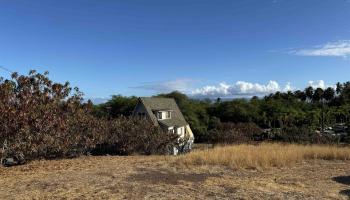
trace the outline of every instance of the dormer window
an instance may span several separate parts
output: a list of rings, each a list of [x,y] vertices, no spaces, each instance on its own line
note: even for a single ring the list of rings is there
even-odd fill
[[[158,120],[171,119],[172,115],[172,110],[156,110],[158,111],[153,111],[153,112]]]
[[[162,112],[158,112],[157,114],[158,114],[157,118],[161,120],[162,118],[163,120],[163,116]]]
[[[171,119],[171,111],[167,111],[166,113],[166,117],[167,119]]]

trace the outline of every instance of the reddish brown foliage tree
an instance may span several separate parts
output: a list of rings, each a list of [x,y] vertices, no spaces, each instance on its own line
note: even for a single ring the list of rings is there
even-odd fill
[[[54,83],[47,77],[48,73],[41,74],[31,70],[28,76],[20,76],[16,73],[12,74],[12,80],[8,80],[0,79],[0,143],[4,145],[0,157],[24,157],[28,160],[39,158],[48,158],[73,157],[90,151],[98,145],[106,145],[113,146],[112,153],[120,153],[124,154],[137,153],[149,154],[162,152],[170,145],[175,144],[177,137],[164,133],[147,121],[143,121],[127,118],[121,118],[113,120],[109,120],[101,118],[97,119],[91,115],[92,102],[82,103],[82,94],[77,87],[73,91],[68,82],[64,84]]]

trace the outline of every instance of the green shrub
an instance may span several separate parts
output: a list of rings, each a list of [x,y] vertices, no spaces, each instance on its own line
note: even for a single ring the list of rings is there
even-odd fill
[[[337,136],[333,136],[329,134],[324,134],[317,132],[313,129],[310,127],[298,127],[294,126],[292,127],[285,127],[281,129],[275,129],[273,133],[274,133],[274,135],[272,139],[276,141],[292,143],[298,143],[317,144],[334,144],[339,142],[339,137]]]
[[[242,143],[249,142],[254,140],[254,136],[262,134],[263,131],[256,124],[252,123],[222,123],[217,126],[217,128],[213,129],[209,132],[210,137],[210,141],[213,143],[231,144],[234,143]]]

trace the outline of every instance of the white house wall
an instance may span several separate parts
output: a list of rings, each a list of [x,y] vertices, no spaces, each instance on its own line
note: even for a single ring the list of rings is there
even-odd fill
[[[185,127],[184,126],[182,127],[178,127],[176,132],[182,139],[185,135]]]
[[[186,125],[186,132],[192,141],[193,139],[194,141],[194,136],[192,131],[189,125]]]

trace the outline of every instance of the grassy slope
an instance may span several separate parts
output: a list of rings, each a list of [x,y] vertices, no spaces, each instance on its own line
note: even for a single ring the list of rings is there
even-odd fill
[[[233,170],[232,168],[221,165],[180,165],[176,163],[183,157],[140,156],[116,157],[110,156],[102,156],[100,157],[83,157],[75,159],[70,159],[47,161],[35,161],[26,165],[9,168],[0,167],[0,199],[10,199],[14,198],[23,199],[58,199],[62,198],[77,199],[171,199],[231,199],[235,198],[252,199],[283,199],[290,198],[299,199],[303,198],[314,199],[346,199],[350,194],[350,161],[332,160],[312,160],[296,162],[293,166],[280,168],[274,167],[262,170],[248,169]]]

